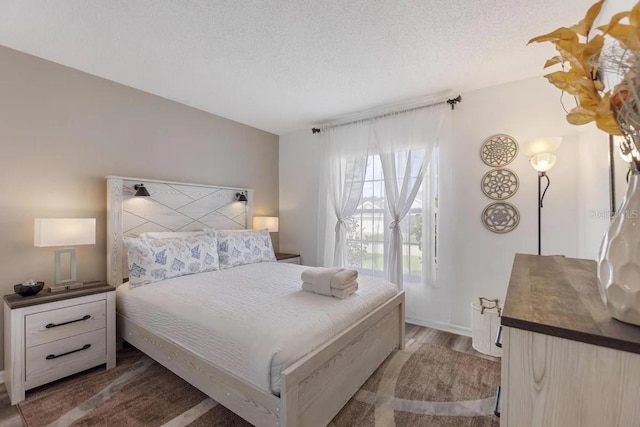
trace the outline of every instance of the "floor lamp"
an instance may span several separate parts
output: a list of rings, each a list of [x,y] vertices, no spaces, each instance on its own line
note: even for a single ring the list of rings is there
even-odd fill
[[[543,200],[550,183],[549,177],[546,173],[555,165],[556,159],[555,153],[563,140],[559,137],[552,137],[550,138],[541,138],[530,141],[524,144],[522,152],[529,157],[531,165],[538,173],[538,255],[541,255],[541,211],[543,207]],[[546,178],[546,186],[542,191],[542,179]]]

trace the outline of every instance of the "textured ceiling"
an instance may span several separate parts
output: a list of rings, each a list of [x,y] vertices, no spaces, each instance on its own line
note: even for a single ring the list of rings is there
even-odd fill
[[[543,45],[525,46],[531,37],[578,21],[593,0],[231,0],[223,1],[201,0],[0,0],[0,44],[268,131],[281,134],[359,110],[450,90],[462,92],[542,74],[542,62],[553,53],[552,47]]]

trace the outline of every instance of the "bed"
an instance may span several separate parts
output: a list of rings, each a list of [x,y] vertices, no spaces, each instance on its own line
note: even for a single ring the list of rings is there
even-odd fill
[[[108,176],[108,282],[117,287],[117,323],[118,335],[235,413],[257,426],[325,426],[392,351],[404,345],[404,294],[392,285],[379,279],[360,278],[361,286],[357,294],[344,300],[320,296],[299,290],[299,277],[304,266],[271,262],[249,264],[228,269],[172,278],[134,289],[122,281],[126,273],[123,234],[153,231],[194,230],[204,228],[243,228],[252,223],[252,190]],[[145,200],[133,196],[135,184],[145,183],[153,197]],[[247,196],[247,203],[236,202],[235,194],[243,191]]]

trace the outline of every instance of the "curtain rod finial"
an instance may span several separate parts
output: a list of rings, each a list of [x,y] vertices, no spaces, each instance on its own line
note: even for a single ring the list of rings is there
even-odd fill
[[[462,101],[461,95],[459,95],[456,97],[451,99],[447,99],[446,103],[447,102],[450,106],[451,104],[451,109],[454,110],[455,108],[455,104]]]
[[[317,128],[312,128],[312,134],[320,133],[321,131],[321,129]]]

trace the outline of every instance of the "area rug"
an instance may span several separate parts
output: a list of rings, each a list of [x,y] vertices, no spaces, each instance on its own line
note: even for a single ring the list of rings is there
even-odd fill
[[[251,426],[249,424],[134,348],[127,347],[117,353],[117,367],[108,371],[98,368],[72,376],[27,392],[27,399],[18,405],[26,427],[52,426],[160,426],[167,427],[190,426]],[[493,415],[496,388],[500,380],[500,363],[429,344],[409,340],[404,350],[394,352],[369,379],[329,425],[335,427],[370,426],[374,427],[465,426],[482,427],[499,425],[498,418]]]

